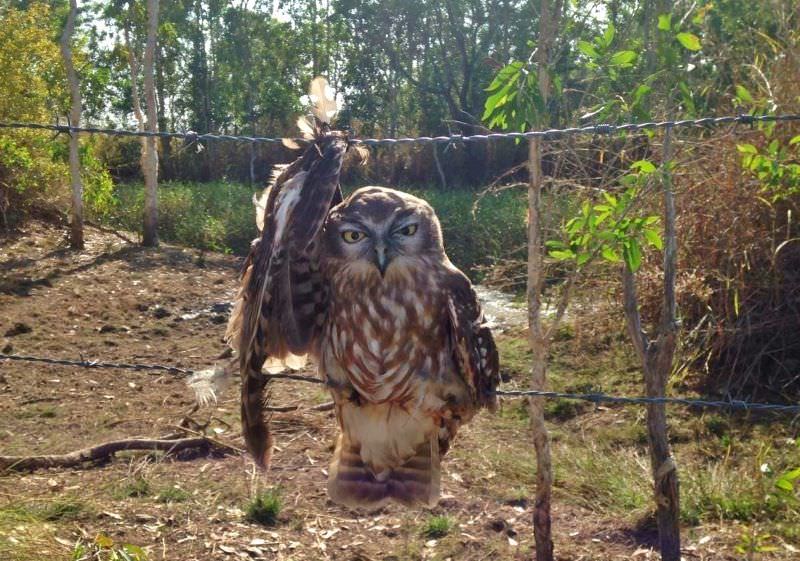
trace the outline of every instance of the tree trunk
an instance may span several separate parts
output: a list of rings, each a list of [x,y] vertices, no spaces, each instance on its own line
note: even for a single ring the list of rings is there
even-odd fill
[[[158,157],[156,137],[145,137],[145,153],[143,159],[143,168],[145,183],[144,227],[143,245],[153,247],[158,245],[158,219],[157,196],[158,174]],[[158,123],[155,89],[154,64],[158,24],[159,0],[147,0],[147,38],[144,61],[144,82],[147,116],[147,132],[156,132]]]
[[[662,315],[656,340],[651,342],[643,331],[640,316],[634,274],[626,265],[623,269],[623,287],[626,322],[630,337],[643,365],[646,395],[650,397],[663,397],[671,370],[677,341],[675,286],[677,248],[675,224],[675,208],[669,166],[671,159],[671,128],[665,132],[663,167],[664,217],[664,275]],[[654,481],[654,499],[656,503],[660,550],[663,561],[680,561],[679,488],[676,462],[671,454],[668,437],[665,404],[652,404],[647,405],[647,420],[651,465]]]
[[[542,143],[540,138],[532,138],[529,143],[528,235],[528,278],[527,291],[530,343],[532,355],[531,381],[533,390],[546,390],[546,367],[549,339],[542,326],[540,310],[541,306],[541,294],[544,278],[543,260],[544,252],[541,233],[541,192],[544,178],[542,168]],[[550,445],[544,418],[544,400],[540,397],[532,397],[529,401],[529,406],[534,445],[537,458],[537,485],[533,516],[533,522],[537,561],[552,561],[555,552],[551,533],[551,503],[553,475]],[[540,4],[539,25],[536,60],[539,92],[546,104],[551,86],[549,75],[550,56],[562,8],[562,0],[542,0]],[[550,125],[545,115],[539,115],[536,124],[539,128]]]
[[[548,341],[541,322],[541,292],[544,278],[543,263],[543,252],[541,234],[541,191],[543,180],[541,165],[541,139],[533,138],[529,145],[528,232],[527,299],[528,305],[529,338],[532,354],[531,383],[534,390],[546,390],[546,366],[548,347]],[[537,462],[537,483],[533,517],[533,522],[537,561],[552,561],[554,549],[551,534],[551,501],[553,477],[549,439],[544,418],[544,397],[530,397],[529,402],[530,419]]]
[[[69,145],[69,163],[71,182],[72,200],[70,246],[74,249],[80,249],[84,248],[82,185],[80,173],[79,141],[77,133],[70,132]],[[71,43],[77,16],[77,0],[70,0],[70,9],[67,21],[60,40],[60,46],[65,68],[71,96],[70,126],[79,127],[81,116],[81,95],[78,78],[73,64]]]

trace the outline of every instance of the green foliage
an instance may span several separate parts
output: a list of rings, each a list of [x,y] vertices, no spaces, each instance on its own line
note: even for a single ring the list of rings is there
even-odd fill
[[[795,136],[785,144],[777,139],[773,139],[765,146],[760,148],[750,143],[737,144],[737,150],[742,154],[741,165],[744,172],[758,181],[760,193],[772,203],[788,200],[800,194],[800,136]]]
[[[546,242],[550,257],[556,260],[573,262],[575,267],[581,267],[598,257],[610,263],[624,262],[631,271],[637,271],[641,265],[643,248],[648,245],[662,250],[663,244],[658,226],[660,219],[656,215],[635,215],[635,206],[640,203],[640,195],[649,177],[656,172],[656,167],[646,159],[631,164],[631,172],[619,180],[625,189],[617,196],[607,192],[602,193],[604,200],[600,203],[585,201],[581,206],[579,214],[565,223],[562,228],[563,240],[550,240]]]
[[[424,525],[422,532],[425,537],[431,539],[437,539],[445,536],[454,528],[454,523],[452,519],[445,515],[437,515],[429,518]]]
[[[519,61],[513,61],[499,71],[486,91],[488,96],[485,102],[482,120],[490,127],[497,127],[504,130],[527,131],[532,124],[538,122],[538,116],[544,114],[545,110],[544,102],[539,92],[537,75],[530,65]]]
[[[274,526],[278,521],[278,517],[282,509],[282,504],[280,491],[276,489],[271,489],[261,493],[256,496],[246,505],[245,512],[246,519],[252,522],[267,526]]]

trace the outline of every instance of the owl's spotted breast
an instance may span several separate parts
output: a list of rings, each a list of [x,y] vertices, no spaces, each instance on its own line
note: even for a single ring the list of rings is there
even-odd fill
[[[430,274],[436,269],[428,268],[424,277],[417,271],[400,271],[398,262],[398,270],[387,272],[386,278],[368,275],[363,279],[353,280],[352,276],[347,283],[333,282],[334,302],[330,311],[328,328],[332,355],[346,373],[347,379],[363,398],[373,403],[393,402],[403,404],[416,398],[420,384],[428,381],[441,382],[452,374],[453,368],[445,327],[447,310],[445,296],[434,281],[437,276]]]

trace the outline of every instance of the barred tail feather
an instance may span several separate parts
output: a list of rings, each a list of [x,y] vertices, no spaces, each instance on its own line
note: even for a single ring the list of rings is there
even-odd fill
[[[257,372],[250,371],[242,376],[241,395],[241,409],[242,429],[247,449],[250,453],[259,467],[265,469],[269,468],[273,447],[273,438],[269,424],[269,419],[265,416],[264,409],[265,404],[268,400],[267,385],[269,381]]]
[[[360,507],[373,509],[381,507],[391,500],[410,506],[419,504],[434,506],[438,500],[440,489],[440,459],[438,439],[434,436],[420,446],[414,455],[403,464],[377,476],[363,463],[358,446],[350,443],[343,432],[339,437],[329,473],[328,486],[329,497],[335,502],[353,508]]]

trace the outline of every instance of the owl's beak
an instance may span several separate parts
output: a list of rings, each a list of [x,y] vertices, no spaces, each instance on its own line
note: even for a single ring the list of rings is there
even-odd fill
[[[377,244],[375,247],[375,263],[381,274],[383,277],[390,261],[386,253],[386,246],[382,244]]]

